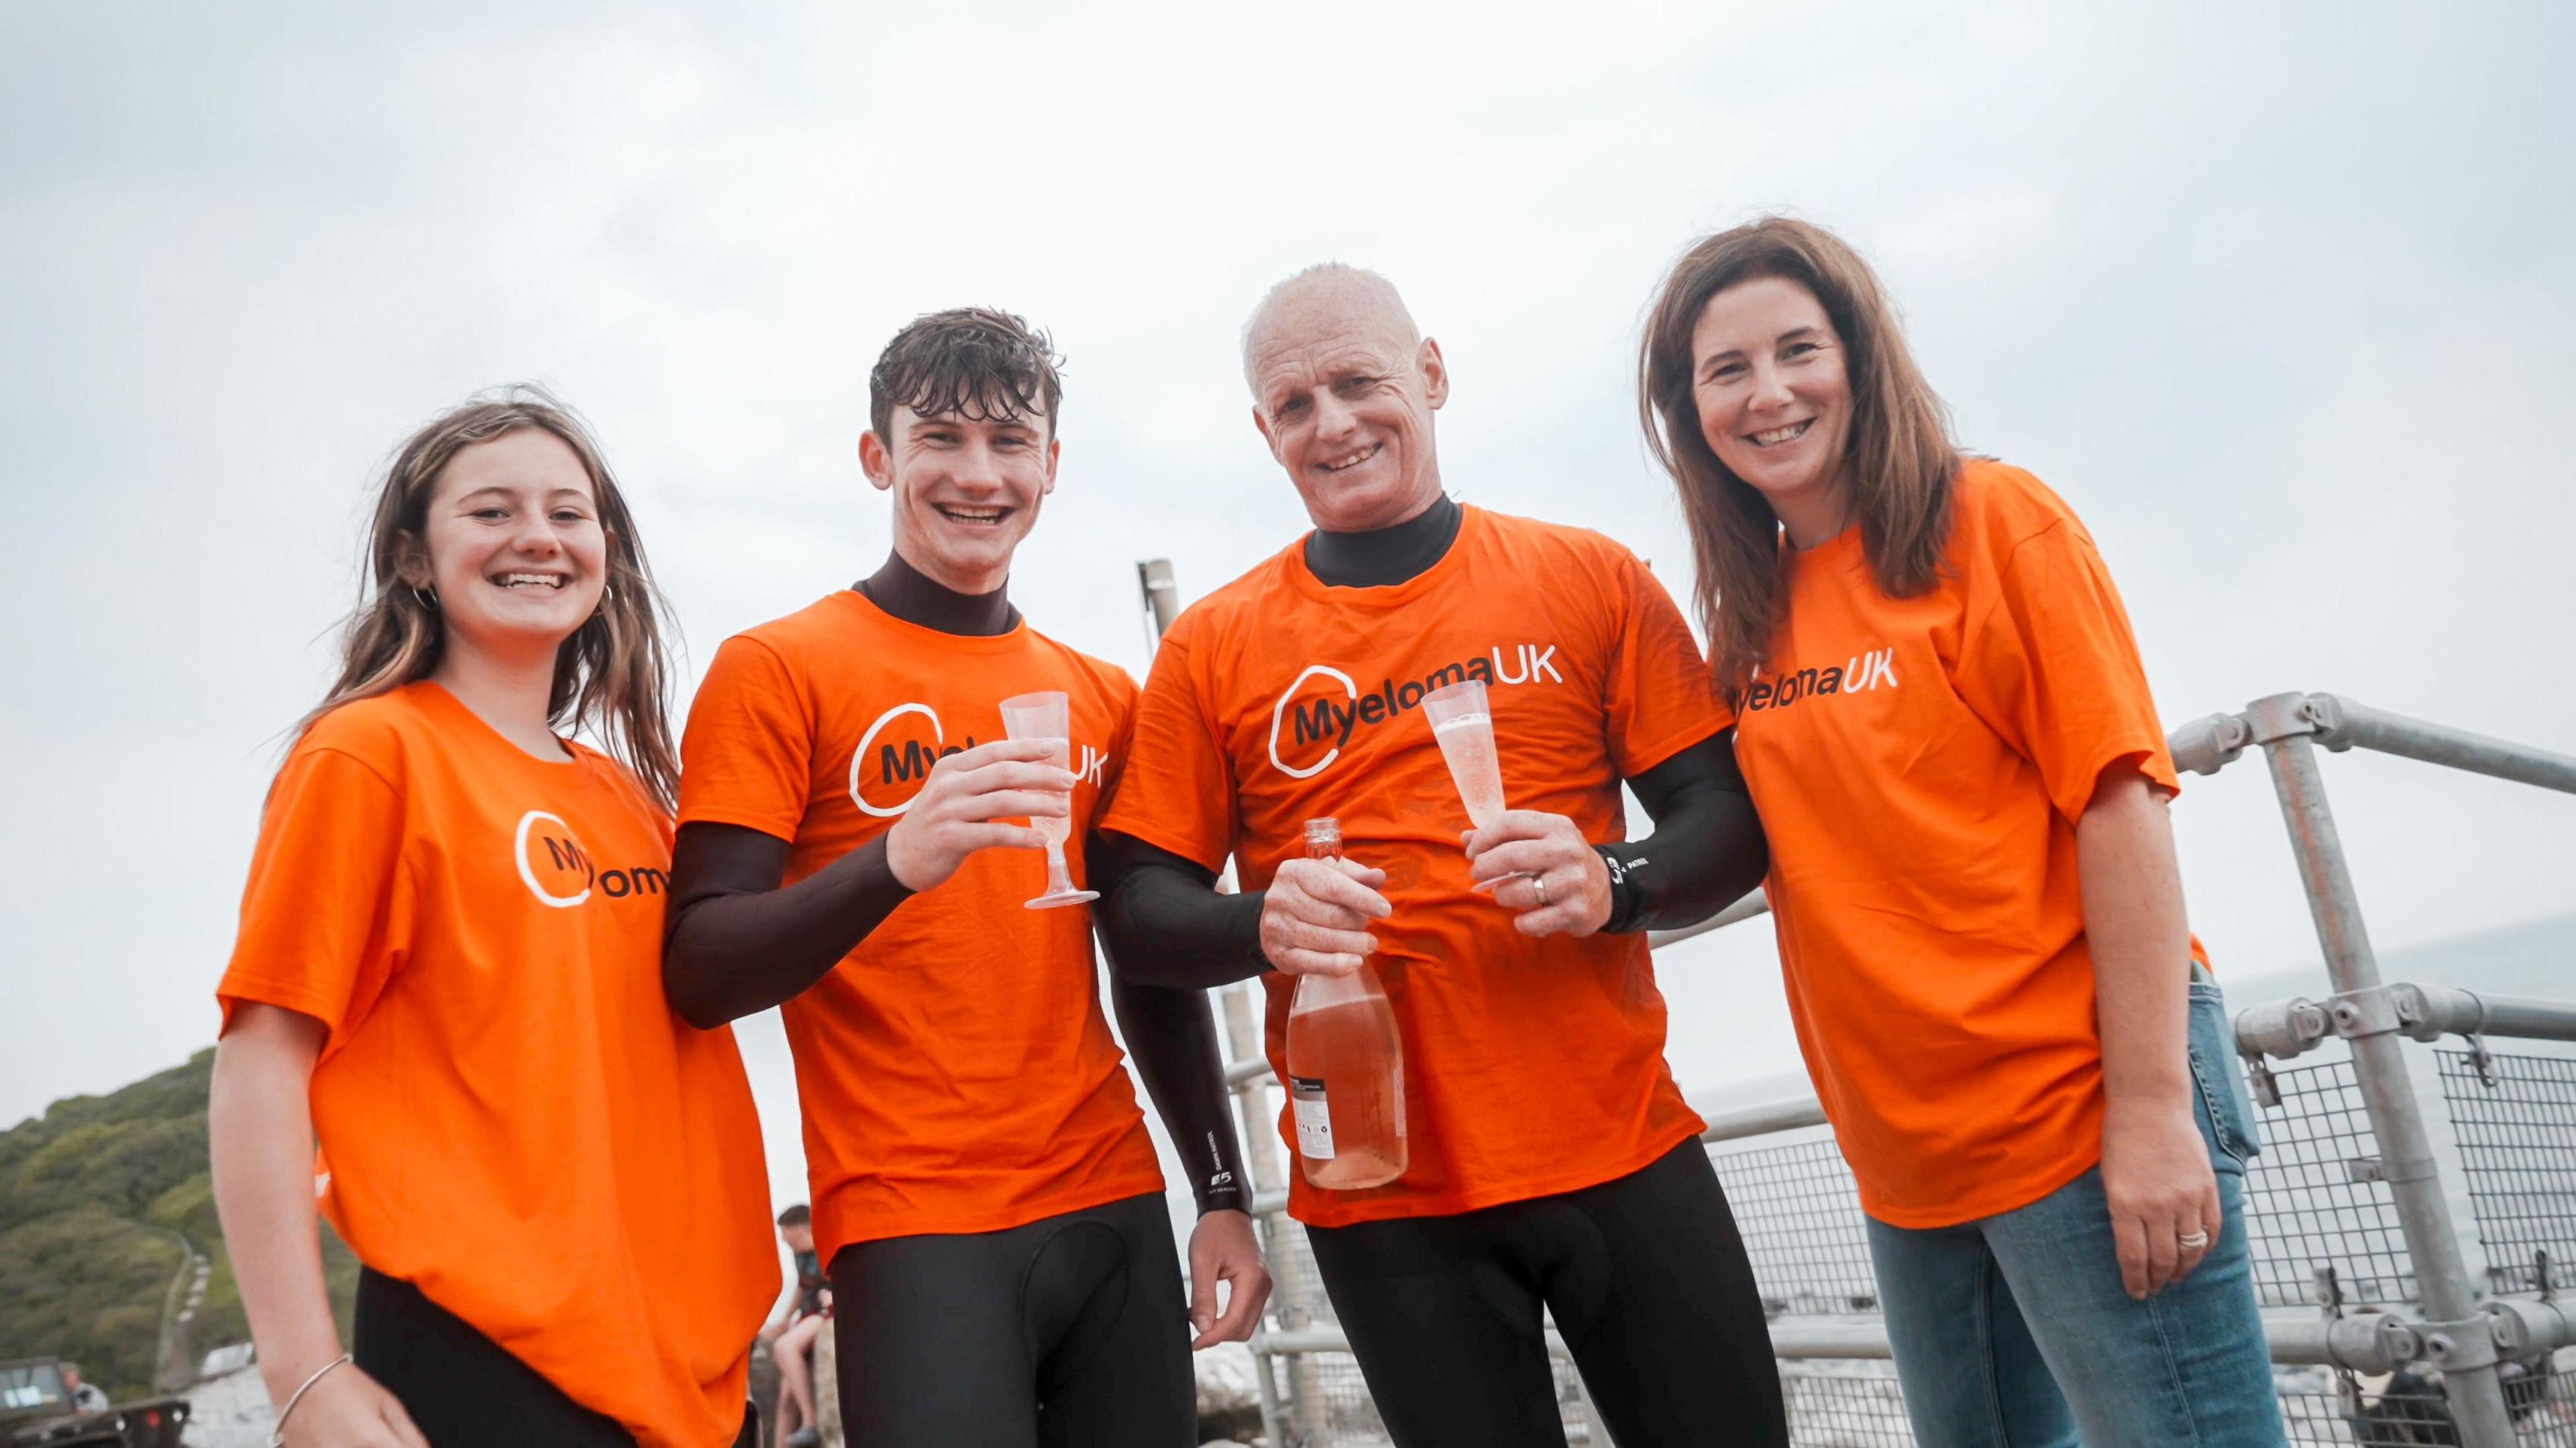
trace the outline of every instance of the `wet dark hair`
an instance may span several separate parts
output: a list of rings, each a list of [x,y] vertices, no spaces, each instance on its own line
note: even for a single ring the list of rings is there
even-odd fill
[[[776,1223],[781,1227],[810,1226],[811,1213],[808,1205],[799,1203],[788,1207],[777,1216]]]
[[[925,417],[953,413],[971,421],[1023,420],[1033,415],[1043,417],[1052,438],[1062,391],[1059,372],[1063,359],[1054,352],[1050,337],[1016,315],[988,308],[955,308],[923,315],[904,327],[886,346],[870,373],[871,429],[887,444],[895,407],[904,406]]]

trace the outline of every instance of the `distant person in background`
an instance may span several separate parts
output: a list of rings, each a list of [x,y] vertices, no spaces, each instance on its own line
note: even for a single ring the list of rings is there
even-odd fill
[[[828,1326],[829,1287],[815,1247],[809,1205],[800,1202],[785,1209],[777,1218],[780,1237],[790,1252],[795,1276],[786,1284],[769,1325],[763,1329],[779,1371],[781,1392],[777,1428],[785,1448],[810,1448],[820,1441],[819,1420],[815,1405],[811,1358],[814,1344]]]
[[[588,432],[543,393],[523,391],[453,409],[419,430],[397,453],[375,504],[360,607],[348,625],[339,677],[298,735],[269,793],[232,960],[217,990],[224,1021],[209,1110],[215,1195],[263,1374],[289,1448],[586,1448],[586,1444],[721,1448],[756,1431],[745,1411],[749,1349],[778,1277],[764,1225],[766,1172],[749,1087],[730,1032],[689,1028],[667,1006],[658,970],[676,757],[661,710],[668,676],[653,589],[633,520]],[[351,1354],[341,1351],[315,1237],[318,1203],[361,1262]],[[564,736],[588,727],[615,756]]]
[[[110,1408],[111,1402],[107,1394],[95,1385],[84,1381],[78,1364],[64,1361],[58,1367],[73,1409],[86,1412],[103,1412]]]
[[[2240,1192],[2255,1139],[2218,992],[2187,924],[2166,803],[2178,787],[2127,618],[2094,542],[2069,507],[2026,471],[1959,453],[1868,266],[1823,229],[1775,217],[1701,240],[1664,280],[1643,342],[1641,411],[1652,446],[1677,483],[1695,547],[1699,606],[1745,774],[1770,840],[1769,890],[1793,1015],[1809,1069],[1857,1181],[1893,1350],[1917,1438],[1929,1448],[1981,1445],[2272,1445],[2284,1442],[2250,1271]]]

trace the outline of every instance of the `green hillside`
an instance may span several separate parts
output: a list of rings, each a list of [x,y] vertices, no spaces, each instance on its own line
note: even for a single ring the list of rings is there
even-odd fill
[[[215,1053],[210,1047],[180,1066],[103,1096],[69,1098],[0,1135],[0,1358],[54,1354],[75,1359],[117,1399],[148,1392],[165,1301],[184,1256],[174,1232],[212,1258],[215,1267],[194,1327],[197,1351],[249,1337],[223,1244],[211,1192],[206,1135],[208,1087]],[[325,1226],[325,1258],[336,1311],[346,1331],[358,1265]]]

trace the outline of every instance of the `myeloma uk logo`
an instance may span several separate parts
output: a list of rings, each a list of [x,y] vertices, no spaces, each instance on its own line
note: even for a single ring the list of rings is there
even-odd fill
[[[662,895],[667,887],[667,873],[660,868],[642,865],[601,871],[565,821],[550,812],[532,810],[524,813],[515,830],[514,853],[518,876],[540,903],[554,908],[571,908],[587,903],[595,893],[610,899]]]
[[[1359,730],[1383,724],[1417,708],[1424,696],[1443,687],[1473,679],[1489,685],[1565,681],[1555,662],[1556,644],[1494,645],[1487,653],[1440,666],[1419,679],[1383,679],[1365,690],[1344,670],[1321,663],[1307,665],[1275,702],[1269,736],[1269,756],[1275,767],[1291,778],[1308,778],[1331,766]]]
[[[940,715],[928,704],[909,702],[893,706],[878,717],[863,734],[848,767],[848,794],[861,812],[882,819],[904,814],[938,760],[975,747],[979,741],[970,733],[954,744],[946,739]],[[1083,781],[1097,787],[1102,783],[1105,757],[1094,745],[1074,744],[1069,764]]]
[[[1893,688],[1900,684],[1892,665],[1893,649],[1873,650],[1821,671],[1811,667],[1756,680],[1746,694],[1743,708],[1748,712],[1791,706],[1812,697],[1859,693],[1882,686]]]

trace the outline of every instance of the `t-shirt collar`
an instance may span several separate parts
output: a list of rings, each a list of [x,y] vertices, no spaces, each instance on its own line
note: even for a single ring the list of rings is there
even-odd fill
[[[1377,608],[1398,606],[1432,590],[1464,567],[1464,558],[1479,535],[1485,517],[1481,508],[1461,503],[1459,532],[1446,553],[1432,566],[1400,584],[1372,587],[1339,587],[1328,584],[1315,575],[1305,560],[1306,535],[1301,534],[1282,556],[1287,578],[1299,591],[1316,600],[1336,605]]]
[[[1005,653],[1023,646],[1029,635],[1029,627],[1025,611],[1019,611],[1010,629],[995,635],[965,635],[948,633],[906,620],[888,612],[856,588],[840,590],[834,597],[863,618],[885,628],[907,634],[935,648],[962,653]]]

